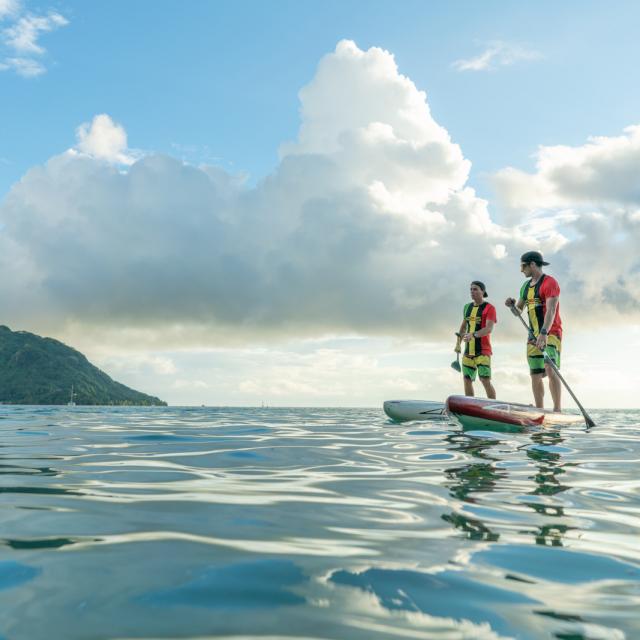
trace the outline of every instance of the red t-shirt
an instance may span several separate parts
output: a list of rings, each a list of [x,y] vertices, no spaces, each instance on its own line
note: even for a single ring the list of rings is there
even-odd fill
[[[470,332],[474,331],[478,331],[486,327],[488,319],[497,324],[497,315],[495,307],[491,303],[485,302],[478,306],[484,306],[481,312],[476,312],[476,317],[475,328],[470,326],[471,313],[475,305],[472,303],[465,305],[464,312],[464,316],[467,323],[467,328]],[[475,349],[475,355],[491,355],[492,353],[490,334],[473,340]],[[465,350],[465,354],[470,355],[470,348],[471,342],[466,344]]]
[[[560,293],[560,286],[556,279],[549,275],[544,274],[539,290],[539,300],[542,305],[542,311],[541,316],[538,321],[541,328],[547,308],[547,298],[559,297]],[[560,313],[560,304],[558,300],[555,316],[552,324],[549,330],[549,334],[555,335],[562,339],[562,323]],[[527,303],[527,288],[530,282],[530,279],[523,287],[524,296],[523,297],[524,302]]]
[[[546,298],[559,297],[560,293],[559,283],[552,277],[546,274],[540,288],[540,294],[543,304],[543,310],[546,315]],[[556,335],[561,338],[562,336],[562,323],[560,315],[560,305],[558,300],[555,316],[552,324],[549,330],[550,334]]]

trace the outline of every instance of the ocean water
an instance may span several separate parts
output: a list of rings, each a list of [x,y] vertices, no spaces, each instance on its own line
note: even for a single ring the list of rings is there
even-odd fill
[[[580,425],[557,430],[541,429],[520,433],[466,432],[445,421],[397,425],[374,409],[286,409],[0,407],[0,637],[7,640],[137,638],[438,639],[549,638],[640,639],[640,411],[593,411],[598,426],[590,431]]]

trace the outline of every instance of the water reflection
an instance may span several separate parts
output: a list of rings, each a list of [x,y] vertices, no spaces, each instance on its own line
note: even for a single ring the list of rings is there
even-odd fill
[[[361,572],[353,572],[344,570],[335,571],[330,577],[330,581],[338,585],[354,587],[373,594],[377,597],[381,605],[390,610],[399,610],[424,613],[441,618],[452,618],[458,620],[467,620],[479,625],[489,624],[491,629],[514,638],[518,631],[507,618],[496,610],[493,605],[498,602],[514,605],[533,604],[542,604],[535,600],[516,592],[491,586],[472,579],[460,571],[445,571],[433,573],[410,570],[398,570],[378,568],[371,568]]]
[[[26,467],[17,465],[5,464],[0,464],[0,475],[35,475],[54,476],[59,475],[58,471],[50,467]]]
[[[0,493],[32,494],[49,495],[63,495],[78,496],[83,495],[81,492],[53,487],[34,487],[12,486],[0,487]]]
[[[17,550],[44,549],[56,549],[76,544],[76,543],[85,541],[84,539],[76,538],[56,538],[30,539],[23,538],[19,539],[8,539],[0,540],[0,543]]]
[[[445,439],[455,449],[473,458],[472,462],[464,465],[450,468],[445,470],[445,475],[450,482],[449,487],[450,495],[457,500],[474,504],[476,500],[476,494],[488,493],[495,489],[500,479],[506,477],[506,471],[497,468],[494,463],[499,459],[491,456],[488,452],[496,443],[496,439],[471,438],[461,434],[452,434]],[[500,535],[479,519],[470,517],[458,511],[441,515],[442,519],[465,533],[470,540],[497,541]]]
[[[525,505],[537,515],[554,521],[540,524],[538,517],[531,522],[531,527],[521,530],[521,533],[532,534],[536,544],[562,547],[562,538],[574,527],[567,523],[565,504],[558,496],[572,487],[562,481],[567,468],[574,465],[563,459],[563,454],[572,450],[562,446],[564,439],[559,430],[543,430],[522,434],[531,442],[516,447],[516,452],[526,452],[520,466],[511,454],[508,465],[503,459],[505,454],[514,453],[500,436],[484,437],[479,434],[467,433],[450,434],[446,439],[450,448],[471,459],[467,464],[446,468],[444,472],[451,497],[455,499],[454,509],[440,517],[473,540],[495,542],[500,539],[502,522],[493,522],[490,518],[495,518],[495,510],[479,508],[483,504],[494,501],[490,494],[514,495],[515,491],[522,483],[522,467],[528,470],[533,462],[533,473],[527,473],[525,480],[534,484],[533,488],[521,493],[522,497],[514,501],[511,507],[511,517],[523,521],[520,506]],[[472,510],[465,505],[476,505]],[[480,517],[483,512],[487,514],[486,518]]]
[[[567,473],[565,467],[571,464],[563,461],[560,448],[560,444],[564,441],[559,431],[543,431],[530,435],[534,445],[527,448],[527,457],[536,463],[537,470],[533,478],[536,485],[530,495],[547,497],[556,496],[572,488],[561,482],[563,475]],[[562,539],[572,527],[563,524],[560,520],[539,526],[538,530],[535,536],[535,543],[541,545],[562,546]],[[566,516],[564,506],[558,502],[552,503],[532,501],[526,501],[523,503],[542,516],[558,519]]]

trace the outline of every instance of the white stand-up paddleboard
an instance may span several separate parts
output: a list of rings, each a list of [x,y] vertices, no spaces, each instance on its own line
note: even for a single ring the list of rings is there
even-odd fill
[[[409,400],[388,400],[383,403],[383,408],[387,416],[393,420],[398,422],[407,421],[423,421],[437,419],[446,419],[444,402]]]

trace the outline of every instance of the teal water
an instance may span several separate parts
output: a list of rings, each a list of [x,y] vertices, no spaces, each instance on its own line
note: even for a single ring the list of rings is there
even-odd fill
[[[581,425],[556,430],[542,429],[525,433],[464,432],[447,421],[392,425],[379,409],[47,408],[1,406],[0,411],[0,638],[7,640],[129,638],[446,639],[541,638],[640,639],[640,411],[593,411],[598,426],[589,432]]]

